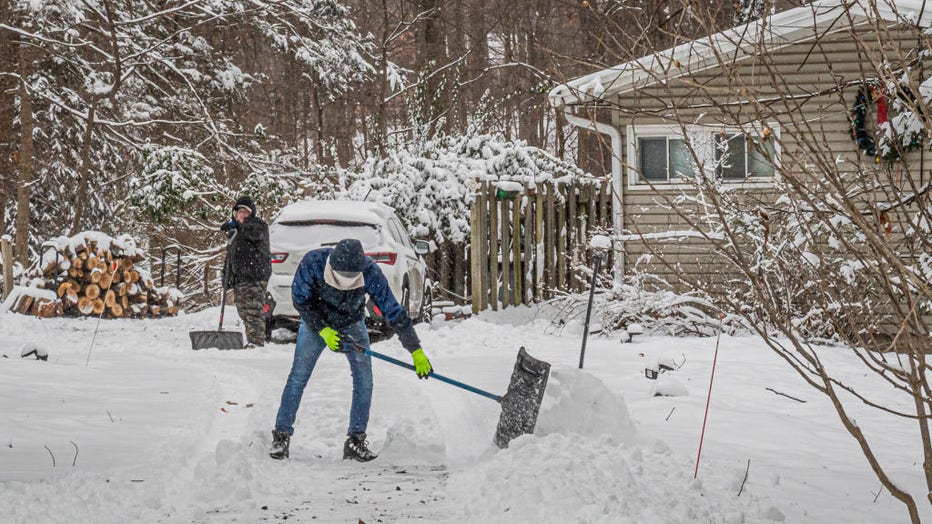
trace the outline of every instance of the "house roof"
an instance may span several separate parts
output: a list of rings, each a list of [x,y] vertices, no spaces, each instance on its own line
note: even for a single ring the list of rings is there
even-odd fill
[[[718,64],[720,56],[731,56],[735,62],[751,56],[764,44],[772,49],[818,37],[872,21],[917,24],[921,27],[928,27],[932,21],[932,3],[924,10],[924,0],[877,0],[874,6],[867,0],[816,0],[810,4],[784,11],[744,25],[735,27],[722,32],[581,77],[555,87],[549,94],[550,103],[555,107],[601,100],[611,96],[625,93],[670,79],[694,73]]]

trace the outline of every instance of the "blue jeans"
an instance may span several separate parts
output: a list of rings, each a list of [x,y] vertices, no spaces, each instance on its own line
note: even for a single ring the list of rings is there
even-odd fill
[[[294,430],[293,426],[304,390],[320,355],[327,347],[323,339],[316,333],[312,332],[302,320],[299,329],[293,363],[283,392],[277,416],[275,429],[293,436]],[[372,378],[371,357],[358,351],[349,351],[344,353],[349,362],[353,381],[353,391],[349,425],[347,435],[352,436],[360,435],[366,432],[370,411],[373,383]],[[369,348],[370,341],[364,320],[340,330],[345,350],[351,348],[347,335],[352,336],[359,344]]]

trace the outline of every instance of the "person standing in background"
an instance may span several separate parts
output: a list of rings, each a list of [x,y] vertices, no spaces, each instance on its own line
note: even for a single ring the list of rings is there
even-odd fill
[[[231,220],[221,226],[221,230],[230,236],[237,232],[230,246],[226,262],[229,266],[229,281],[225,283],[225,290],[233,288],[237,311],[245,326],[247,342],[246,349],[264,346],[266,338],[265,319],[263,310],[268,282],[272,272],[270,254],[269,228],[265,222],[257,216],[256,208],[251,198],[247,196],[241,196],[233,207]]]

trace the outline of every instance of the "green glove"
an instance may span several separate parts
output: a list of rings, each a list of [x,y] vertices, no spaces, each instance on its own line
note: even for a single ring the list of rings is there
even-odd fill
[[[413,360],[415,371],[419,378],[428,378],[428,376],[432,371],[432,367],[428,359],[421,348],[411,353]]]
[[[319,333],[320,337],[324,340],[327,346],[333,351],[340,351],[341,338],[339,332],[329,327],[324,327]]]

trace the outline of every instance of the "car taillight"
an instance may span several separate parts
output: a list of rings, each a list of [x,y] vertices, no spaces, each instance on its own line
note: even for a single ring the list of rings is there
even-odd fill
[[[275,264],[279,263],[283,263],[288,257],[288,253],[271,253],[271,263]]]
[[[397,253],[391,252],[378,252],[376,253],[367,253],[367,256],[373,259],[374,262],[389,265],[395,265],[397,257]]]

